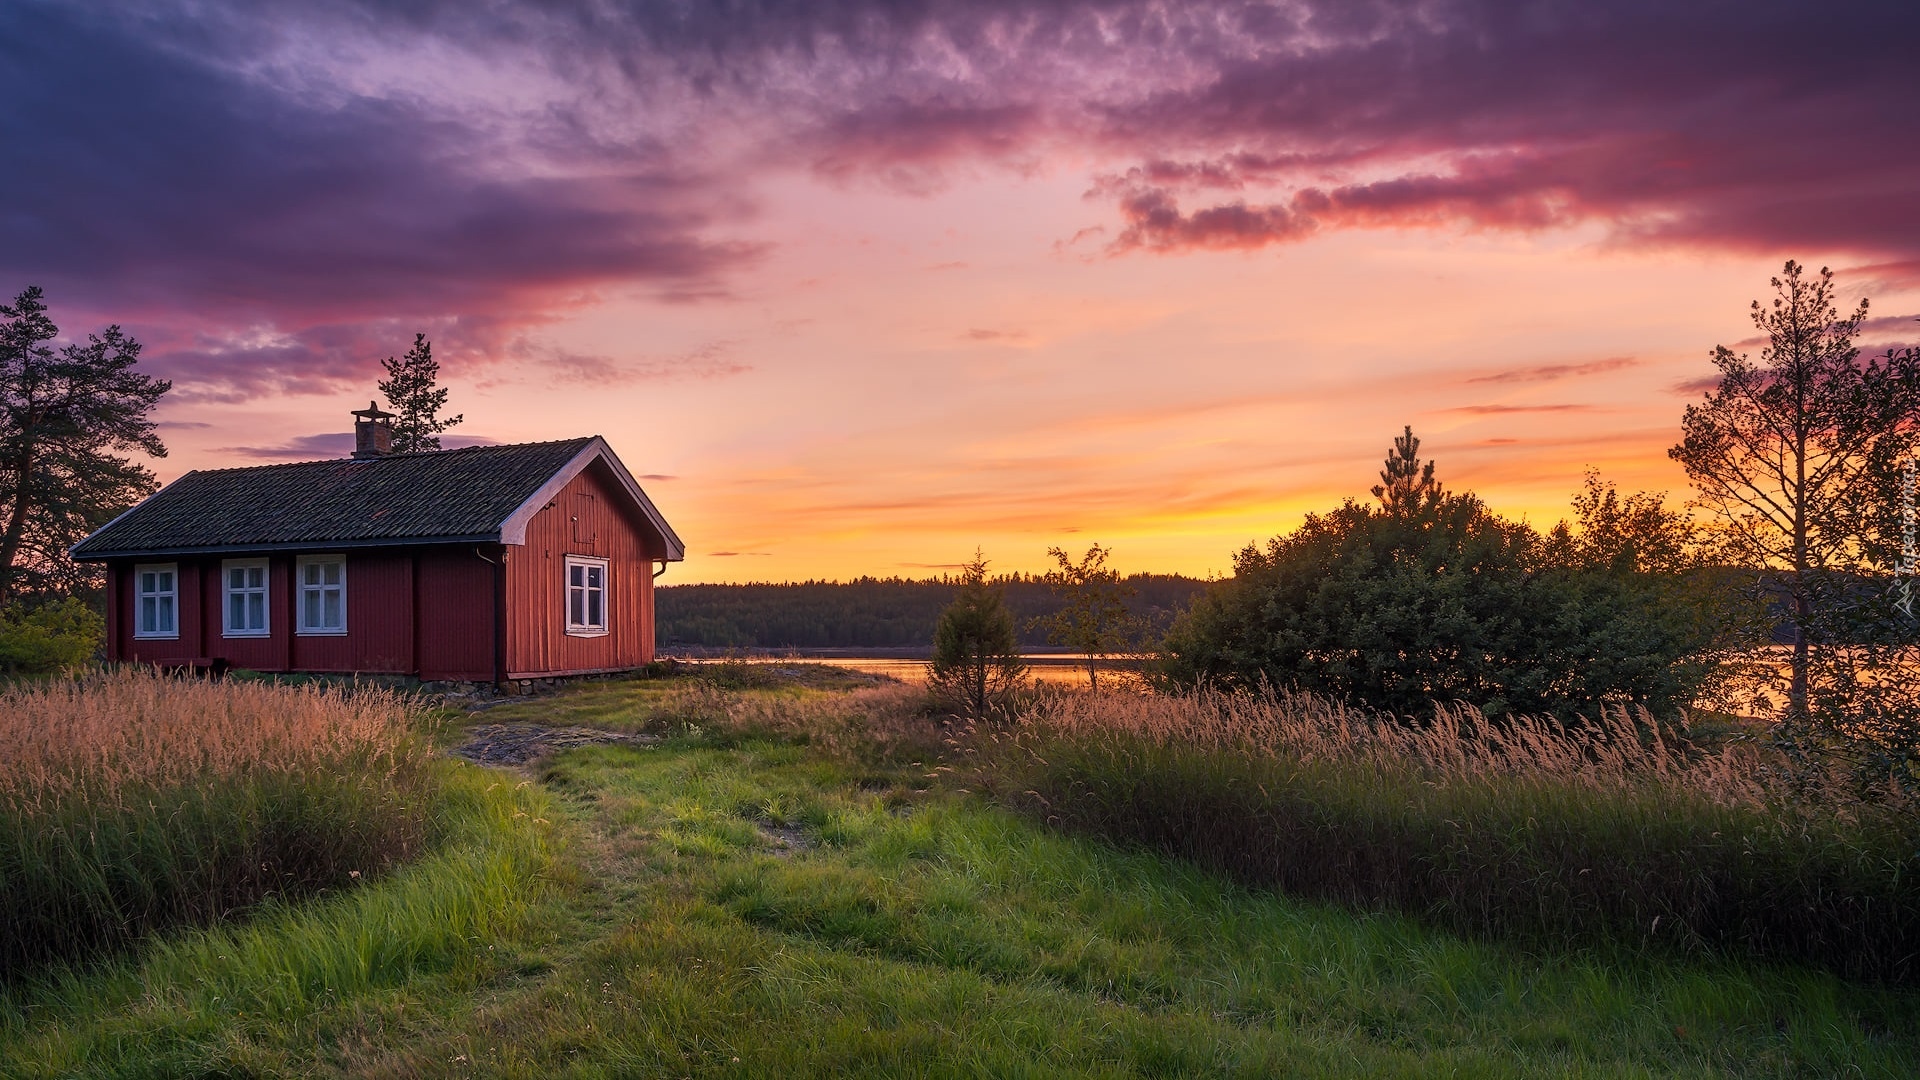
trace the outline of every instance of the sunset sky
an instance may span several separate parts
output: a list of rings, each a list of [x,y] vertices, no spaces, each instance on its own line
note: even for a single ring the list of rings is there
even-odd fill
[[[1834,267],[1846,299],[1871,296],[1870,349],[1920,341],[1920,5],[1901,3],[1054,3],[983,0],[253,2],[47,4],[0,0],[0,293],[39,283],[69,336],[119,322],[147,345],[143,365],[175,382],[158,415],[171,452],[157,472],[337,456],[387,357],[428,332],[468,441],[513,442],[604,434],[689,545],[666,583],[935,574],[983,549],[996,570],[1040,570],[1048,545],[1108,544],[1123,571],[1228,572],[1233,551],[1369,487],[1392,437],[1410,423],[1447,484],[1542,525],[1558,519],[1588,465],[1630,489],[1687,490],[1665,453],[1719,343],[1758,353],[1746,310],[1787,258]]]

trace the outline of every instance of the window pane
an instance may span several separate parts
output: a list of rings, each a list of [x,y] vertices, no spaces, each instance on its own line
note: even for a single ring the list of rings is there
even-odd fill
[[[586,593],[588,608],[588,617],[585,624],[599,628],[604,626],[604,620],[602,612],[602,593],[596,589]]]
[[[580,565],[576,564],[568,567],[570,587],[581,587],[584,583],[583,575],[585,568]]]
[[[322,628],[320,608],[320,593],[316,591],[303,591],[303,611],[302,624],[304,628],[313,629]]]
[[[604,567],[591,566],[587,568],[587,580],[590,587],[597,589],[603,587]]]
[[[235,593],[229,596],[229,608],[228,623],[229,629],[240,630],[248,629],[249,625],[246,614],[246,598],[244,594]]]
[[[344,563],[332,562],[322,564],[324,582],[329,585],[337,585],[341,583]]]
[[[157,631],[157,600],[150,596],[141,598],[140,631],[144,633],[151,633]]]
[[[143,594],[151,594],[157,591],[156,582],[156,575],[151,572],[142,572],[140,575],[140,584],[139,591]]]
[[[255,594],[249,597],[249,628],[256,630],[266,630],[266,599],[264,594]]]
[[[325,628],[332,629],[339,629],[343,627],[342,599],[340,591],[336,589],[328,589],[323,592],[324,601],[323,606]]]
[[[253,567],[248,569],[248,584],[250,588],[260,589],[265,587],[265,567]]]
[[[164,593],[173,591],[173,573],[168,571],[162,571],[157,574],[158,590]]]
[[[171,632],[174,628],[174,599],[170,596],[162,596],[157,599],[157,619],[156,631],[163,633]]]
[[[315,563],[309,563],[302,566],[303,582],[308,585],[320,585],[320,565]]]
[[[246,585],[246,568],[229,568],[228,577],[230,589],[243,589]]]

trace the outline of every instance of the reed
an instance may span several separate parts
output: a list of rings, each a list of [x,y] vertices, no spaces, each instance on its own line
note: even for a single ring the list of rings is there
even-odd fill
[[[80,959],[120,947],[161,926],[214,923],[267,900],[351,885],[417,853],[428,839],[432,749],[402,698],[390,693],[184,681],[135,670],[0,692],[0,974],[55,958]]]
[[[1295,693],[1231,694],[1204,690],[1184,696],[1063,695],[1046,698],[1010,731],[984,733],[977,744],[984,780],[1002,797],[1066,828],[1139,843],[1222,870],[1247,883],[1366,909],[1393,909],[1478,935],[1554,944],[1648,946],[1799,960],[1851,977],[1909,983],[1920,981],[1920,817],[1892,786],[1867,799],[1843,781],[1809,777],[1750,740],[1709,749],[1639,711],[1614,710],[1576,729],[1525,717],[1493,723],[1469,707],[1437,708],[1433,722],[1417,724]]]

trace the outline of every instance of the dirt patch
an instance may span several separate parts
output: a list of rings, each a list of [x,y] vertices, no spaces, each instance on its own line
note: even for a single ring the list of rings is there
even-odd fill
[[[787,857],[813,848],[816,844],[803,830],[795,827],[776,825],[758,821],[757,825],[768,846],[776,856]]]
[[[553,726],[523,722],[475,725],[467,730],[467,741],[450,752],[454,755],[479,764],[497,766],[520,766],[543,758],[558,751],[580,746],[621,743],[649,746],[660,741],[658,737],[642,734],[614,732],[582,727]]]

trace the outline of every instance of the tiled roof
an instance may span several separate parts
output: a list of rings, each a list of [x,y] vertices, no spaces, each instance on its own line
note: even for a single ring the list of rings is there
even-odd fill
[[[473,447],[358,460],[348,459],[190,472],[75,546],[73,555],[84,560],[131,554],[290,547],[320,544],[367,544],[497,539],[506,519],[595,440],[591,437],[551,442]]]

